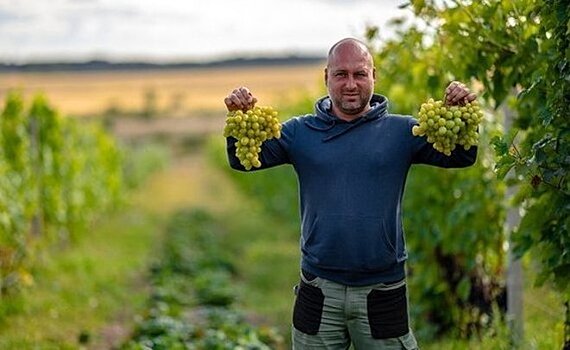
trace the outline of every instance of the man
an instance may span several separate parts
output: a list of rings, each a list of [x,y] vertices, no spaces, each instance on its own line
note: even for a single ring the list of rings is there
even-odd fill
[[[291,118],[283,124],[280,139],[265,141],[260,154],[261,169],[290,163],[297,173],[300,193],[301,229],[301,280],[296,289],[292,335],[294,349],[349,349],[351,342],[357,350],[384,349],[414,349],[418,346],[408,323],[408,305],[404,264],[407,257],[401,219],[401,206],[407,172],[412,164],[421,163],[450,168],[470,166],[475,162],[477,150],[474,146],[468,152],[458,147],[449,157],[439,153],[422,137],[413,136],[411,129],[417,123],[413,118],[388,114],[386,97],[374,93],[375,69],[372,56],[364,43],[348,37],[338,42],[330,49],[324,76],[329,95],[316,102],[316,114]],[[257,100],[246,87],[240,87],[229,94],[224,101],[228,110],[251,109]],[[452,82],[446,90],[446,103],[450,105],[473,101],[476,97],[462,83]],[[227,149],[230,165],[236,170],[245,170],[235,155],[235,139],[228,137]]]

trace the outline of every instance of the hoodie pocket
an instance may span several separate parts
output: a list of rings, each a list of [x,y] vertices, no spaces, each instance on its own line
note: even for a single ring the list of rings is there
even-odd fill
[[[362,271],[378,271],[389,269],[396,261],[396,233],[387,231],[385,222],[380,217],[352,215],[324,215],[315,217],[314,221],[303,231],[302,250],[305,258],[312,264],[320,268],[341,270]]]

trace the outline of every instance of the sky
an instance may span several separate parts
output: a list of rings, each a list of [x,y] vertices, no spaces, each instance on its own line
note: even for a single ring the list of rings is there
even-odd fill
[[[324,55],[333,43],[344,37],[362,38],[366,25],[380,25],[382,37],[389,38],[392,34],[385,24],[394,17],[409,16],[409,11],[397,9],[405,0],[210,0],[0,0],[0,62],[21,63],[48,60],[84,60],[89,59],[167,61],[188,61],[213,60],[238,56],[296,54]]]

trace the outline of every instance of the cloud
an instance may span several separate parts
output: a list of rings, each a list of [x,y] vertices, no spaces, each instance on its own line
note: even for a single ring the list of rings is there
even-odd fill
[[[164,2],[152,0],[21,0],[17,1],[0,0],[0,52],[9,59],[26,60],[49,56],[87,57],[95,55],[113,57],[142,56],[162,58],[177,57],[203,57],[252,52],[282,52],[287,51],[321,53],[326,51],[330,45],[345,36],[361,36],[367,24],[382,24],[397,13],[397,6],[401,1],[388,1],[360,0],[354,1],[330,0],[244,0],[236,1],[214,0],[201,1],[171,0]]]
[[[9,25],[13,22],[17,22],[22,20],[25,19],[24,16],[20,15],[16,12],[5,9],[0,8],[0,26],[4,26]]]

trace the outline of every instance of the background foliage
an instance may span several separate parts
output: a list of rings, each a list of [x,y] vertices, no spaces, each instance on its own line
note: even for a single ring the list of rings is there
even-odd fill
[[[119,204],[123,187],[121,155],[115,141],[98,125],[79,125],[76,120],[61,117],[40,94],[28,106],[18,93],[11,93],[6,99],[0,118],[0,207],[2,214],[0,221],[0,298],[32,282],[31,268],[34,261],[46,247],[67,242],[98,215]]]
[[[413,53],[422,55],[414,58],[428,63],[412,64],[413,70],[428,64],[426,85],[430,88],[439,79],[472,81],[475,87],[481,86],[483,99],[496,111],[503,108],[515,114],[513,127],[508,133],[492,140],[497,156],[496,170],[500,181],[511,171],[510,184],[517,186],[518,192],[514,202],[508,204],[523,208],[523,217],[519,227],[512,237],[518,256],[530,251],[542,268],[539,281],[551,280],[566,294],[570,282],[569,199],[568,169],[570,164],[569,151],[570,131],[567,105],[570,101],[570,66],[568,61],[570,42],[570,2],[566,0],[544,1],[534,0],[470,2],[472,1],[439,1],[411,1],[408,5],[426,29],[420,31],[415,25],[401,31],[402,45],[416,45]],[[368,37],[373,39],[378,29],[370,28]],[[406,75],[406,71],[401,69],[400,74]],[[388,62],[383,61],[382,70]]]

